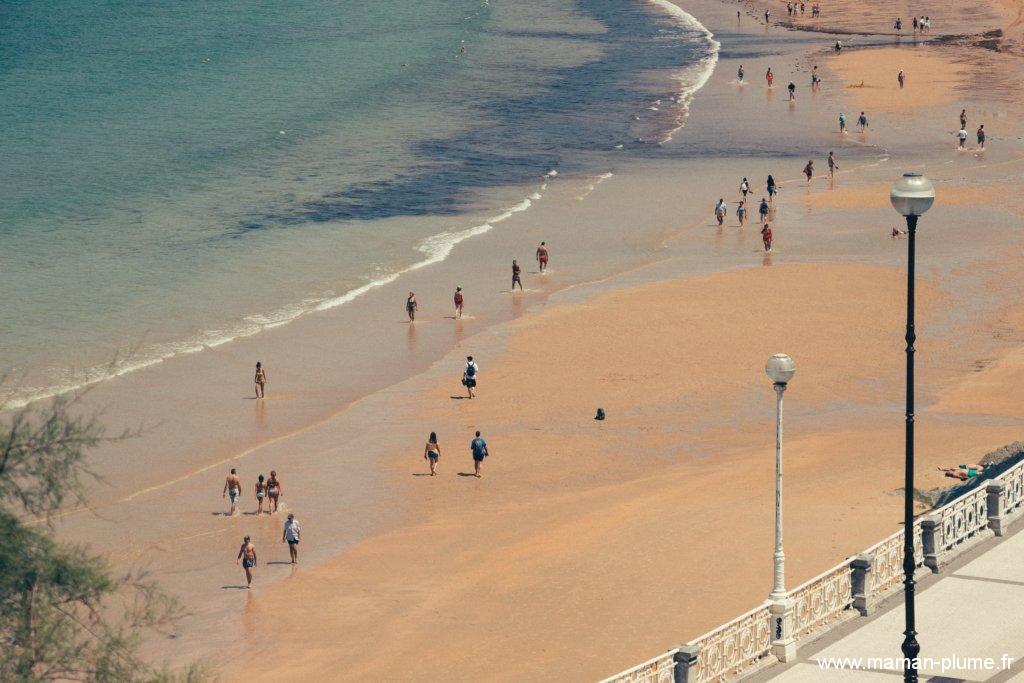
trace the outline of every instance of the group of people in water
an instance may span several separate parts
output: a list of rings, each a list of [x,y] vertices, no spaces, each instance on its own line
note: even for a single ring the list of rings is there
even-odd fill
[[[765,251],[769,253],[772,249],[773,234],[770,223],[771,206],[778,191],[778,187],[772,175],[768,174],[766,185],[766,196],[762,196],[758,209],[761,227],[761,232]],[[753,196],[749,180],[745,176],[741,182],[739,188],[741,196],[736,210],[739,227],[744,227],[747,220],[748,211],[747,206],[748,198]],[[728,212],[728,208],[724,198],[720,198],[715,206],[714,211],[718,226],[722,227]]]
[[[542,241],[535,251],[535,259],[538,264],[538,273],[543,274],[546,270],[550,257],[546,242]],[[453,296],[454,312],[454,320],[462,319],[465,303],[465,294],[461,285],[457,285]],[[418,301],[414,292],[409,291],[405,306],[409,322],[415,322],[418,307]],[[517,284],[520,291],[524,291],[522,280],[522,268],[514,258],[511,265],[512,274],[511,291],[515,291]]]

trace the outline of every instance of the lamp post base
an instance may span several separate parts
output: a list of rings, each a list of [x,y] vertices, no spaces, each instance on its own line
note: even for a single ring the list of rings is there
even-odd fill
[[[792,599],[787,595],[779,596],[774,593],[769,596],[770,603],[769,608],[771,617],[772,641],[771,650],[773,655],[782,663],[793,661],[796,657],[796,640],[794,636],[795,618]]]

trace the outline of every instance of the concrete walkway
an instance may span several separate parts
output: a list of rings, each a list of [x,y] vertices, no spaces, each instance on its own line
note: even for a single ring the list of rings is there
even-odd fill
[[[988,539],[941,569],[941,573],[919,580],[916,604],[918,640],[921,645],[920,681],[976,681],[1024,683],[1024,524],[1017,524],[1006,537]],[[756,681],[772,680],[788,683],[827,681],[874,681],[894,683],[902,676],[901,644],[904,619],[903,597],[901,593],[880,604],[873,615],[848,622],[799,650],[797,661],[764,670],[751,678]],[[827,671],[820,662],[833,663]],[[836,668],[842,659],[846,660],[844,668]]]

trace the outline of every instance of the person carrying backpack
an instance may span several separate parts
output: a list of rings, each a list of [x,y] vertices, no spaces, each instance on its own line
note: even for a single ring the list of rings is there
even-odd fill
[[[468,356],[462,379],[462,384],[468,389],[468,398],[473,399],[475,395],[474,390],[477,384],[477,377],[479,369],[472,356]]]

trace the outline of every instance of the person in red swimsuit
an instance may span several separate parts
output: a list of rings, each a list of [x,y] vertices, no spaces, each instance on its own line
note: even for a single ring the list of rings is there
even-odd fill
[[[772,231],[769,224],[766,222],[764,224],[761,232],[763,240],[764,245],[764,249],[767,253],[772,250]]]
[[[541,242],[536,251],[536,258],[539,264],[539,272],[543,273],[547,265],[549,258],[548,250],[545,242]]]
[[[461,286],[457,286],[454,296],[455,314],[455,318],[462,318],[464,299]]]

